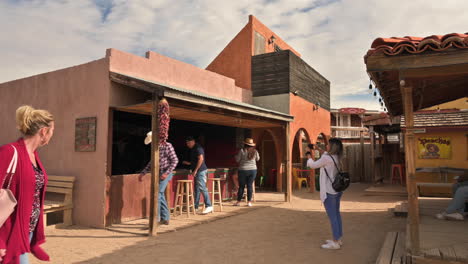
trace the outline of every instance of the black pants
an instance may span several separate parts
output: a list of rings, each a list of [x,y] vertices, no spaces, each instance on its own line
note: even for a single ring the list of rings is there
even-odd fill
[[[257,170],[239,170],[238,173],[239,186],[238,193],[237,201],[241,201],[244,194],[244,189],[247,184],[247,197],[249,202],[250,202],[252,198],[253,188],[253,184],[255,180],[257,172]]]

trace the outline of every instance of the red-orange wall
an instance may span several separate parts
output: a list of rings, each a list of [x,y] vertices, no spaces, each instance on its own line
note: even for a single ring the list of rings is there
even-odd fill
[[[207,70],[215,72],[231,78],[235,79],[235,84],[240,87],[246,89],[251,90],[251,58],[254,54],[254,37],[255,31],[264,36],[266,41],[266,52],[274,52],[274,44],[268,44],[268,39],[272,36],[276,36],[275,44],[284,50],[288,49],[295,53],[298,56],[302,56],[284,41],[276,34],[250,14],[248,23],[212,62],[208,65]]]

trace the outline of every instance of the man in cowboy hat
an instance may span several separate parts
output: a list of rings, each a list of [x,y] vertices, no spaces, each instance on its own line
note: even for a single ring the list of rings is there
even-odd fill
[[[195,210],[199,208],[200,191],[203,195],[205,205],[205,209],[202,214],[207,214],[213,212],[213,210],[206,185],[207,179],[207,173],[208,169],[205,163],[205,156],[204,149],[200,145],[196,143],[194,138],[190,136],[186,138],[186,144],[190,151],[190,161],[183,161],[183,165],[189,165],[191,169],[195,179],[195,191],[194,189],[195,197]]]
[[[179,161],[173,147],[171,143],[165,141],[161,141],[159,145],[160,149],[159,158],[159,173],[160,177],[159,188],[159,197],[158,218],[159,224],[169,225],[170,216],[170,212],[165,196],[165,190],[168,184],[171,180],[173,176],[173,171],[176,167]],[[140,174],[139,178],[140,182],[144,176],[151,171],[151,160]],[[144,142],[147,145],[152,142],[152,132],[148,132]]]

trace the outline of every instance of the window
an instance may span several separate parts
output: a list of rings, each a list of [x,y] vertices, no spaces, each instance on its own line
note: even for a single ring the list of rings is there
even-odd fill
[[[265,37],[259,33],[255,31],[254,44],[254,55],[264,54],[265,52],[265,46],[266,44]]]

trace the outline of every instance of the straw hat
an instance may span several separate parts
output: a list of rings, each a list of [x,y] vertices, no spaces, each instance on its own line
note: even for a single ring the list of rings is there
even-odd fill
[[[256,145],[253,140],[252,138],[247,138],[244,140],[244,144],[250,146],[255,147]]]
[[[152,141],[152,131],[151,131],[149,132],[148,132],[146,137],[144,141],[145,145],[147,145],[151,143]]]

